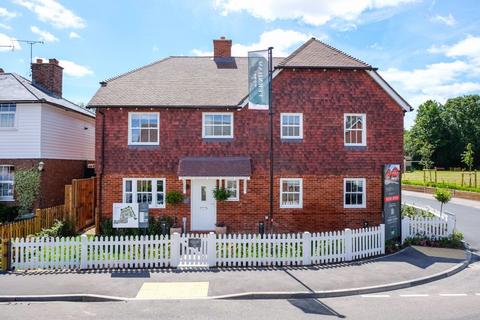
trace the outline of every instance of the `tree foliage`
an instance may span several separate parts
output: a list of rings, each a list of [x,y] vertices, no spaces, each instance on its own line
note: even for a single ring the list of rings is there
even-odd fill
[[[468,143],[467,146],[462,154],[462,162],[466,165],[470,172],[472,169],[474,162],[474,156],[473,145],[470,143]]]
[[[473,154],[478,154],[480,150],[480,129],[480,95],[469,95],[450,99],[444,105],[430,99],[419,106],[417,116],[415,123],[411,129],[404,134],[404,140],[405,154],[418,161],[422,159],[422,155],[429,149],[428,145],[432,145],[433,151],[430,159],[436,166],[443,167],[462,167],[462,153],[470,142],[472,145]],[[480,166],[480,159],[474,159],[472,167]]]
[[[443,208],[444,204],[448,203],[451,199],[451,192],[445,189],[437,189],[434,195],[435,199],[441,203],[441,207],[440,212],[443,212]]]
[[[19,210],[19,214],[27,214],[32,210],[38,194],[40,190],[40,172],[36,168],[32,168],[27,170],[17,170],[15,173],[15,188],[16,200]]]

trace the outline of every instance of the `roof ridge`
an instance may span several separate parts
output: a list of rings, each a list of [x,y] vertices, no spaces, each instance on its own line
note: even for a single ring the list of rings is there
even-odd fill
[[[311,37],[311,38],[299,47],[288,56],[282,61],[279,64],[280,66],[285,64],[292,59],[300,52],[312,42],[316,40],[316,38],[315,37]]]
[[[124,73],[119,74],[115,76],[109,78],[100,82],[101,84],[104,83],[109,82],[128,75],[132,73],[143,69],[149,67],[167,60],[173,57],[174,56],[170,56],[163,58],[150,63],[136,68],[130,70]]]
[[[326,46],[331,49],[340,53],[356,61],[371,67],[371,65],[365,62],[364,61],[357,58],[339,49],[328,44],[327,43],[317,39],[314,39],[318,42]]]
[[[30,80],[27,79],[22,76],[15,73],[11,73],[14,78],[30,93],[38,100],[41,100],[35,93],[25,86],[25,84],[17,78],[17,76],[28,82],[32,85],[33,85]]]

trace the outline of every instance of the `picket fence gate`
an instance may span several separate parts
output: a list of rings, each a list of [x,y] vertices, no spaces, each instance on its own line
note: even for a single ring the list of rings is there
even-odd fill
[[[264,266],[289,266],[334,263],[359,259],[380,255],[385,253],[384,224],[375,227],[351,230],[347,229],[340,231],[316,233],[278,234],[235,234],[217,235],[213,233],[205,234],[175,234],[171,236],[91,237],[41,238],[36,237],[16,239],[11,241],[11,267],[17,270],[50,269],[101,269],[124,268],[194,267]]]

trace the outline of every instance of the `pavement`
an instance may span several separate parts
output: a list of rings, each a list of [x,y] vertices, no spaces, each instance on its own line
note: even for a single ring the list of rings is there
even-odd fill
[[[472,248],[473,251],[480,250],[480,201],[469,200],[458,198],[452,198],[451,201],[444,206],[444,210],[452,213],[456,215],[456,228],[464,234],[465,240]],[[440,210],[440,205],[438,201],[434,199],[433,195],[429,194],[407,191],[402,191],[402,202],[413,204],[424,207],[429,206]]]
[[[0,301],[2,296],[7,297],[58,295],[97,295],[130,299],[170,299],[233,298],[248,299],[292,297],[324,297],[368,293],[401,288],[424,283],[451,275],[467,266],[469,256],[462,250],[416,247],[409,247],[397,253],[375,259],[351,263],[306,267],[250,268],[224,268],[180,270],[172,269],[140,270],[101,270],[80,272],[70,271],[38,271],[16,272],[0,274]]]

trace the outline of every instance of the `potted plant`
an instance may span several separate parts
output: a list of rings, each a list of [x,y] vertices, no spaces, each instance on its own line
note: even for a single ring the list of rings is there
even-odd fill
[[[215,230],[216,234],[226,234],[227,232],[227,225],[226,227],[225,223],[221,222],[215,225]]]
[[[183,202],[184,198],[184,195],[178,191],[173,191],[167,192],[165,199],[166,203],[175,206],[173,207],[177,207]],[[182,227],[177,225],[177,217],[175,217],[174,220],[173,225],[170,229],[170,234],[177,233],[181,234],[182,232]],[[178,216],[178,211],[177,214]]]
[[[40,172],[35,168],[25,170],[20,170],[16,171],[15,176],[15,190],[16,200],[18,207],[19,215],[18,219],[22,219],[29,218],[34,216],[33,209],[37,196],[40,190]]]
[[[218,201],[224,201],[228,199],[230,197],[231,193],[229,190],[222,187],[218,188],[216,188],[213,190],[214,198]]]

